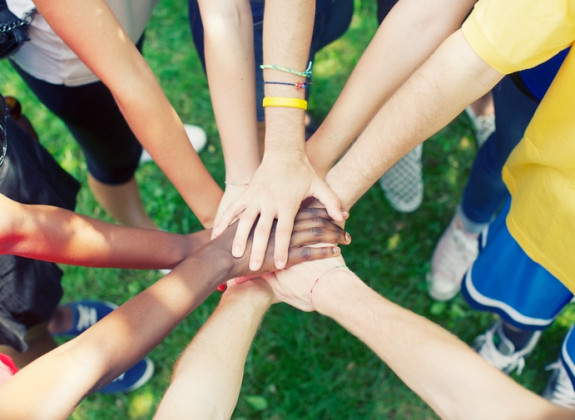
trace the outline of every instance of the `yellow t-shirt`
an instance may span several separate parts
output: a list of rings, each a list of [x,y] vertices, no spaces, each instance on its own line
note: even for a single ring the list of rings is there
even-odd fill
[[[564,283],[571,291],[575,292],[575,53],[572,48],[526,130],[524,137],[511,154],[503,170],[503,178],[512,196],[511,210],[507,218],[507,225],[512,235],[528,255]],[[462,28],[465,37],[476,53],[496,70],[505,74],[536,66],[575,42],[575,0],[480,0]]]

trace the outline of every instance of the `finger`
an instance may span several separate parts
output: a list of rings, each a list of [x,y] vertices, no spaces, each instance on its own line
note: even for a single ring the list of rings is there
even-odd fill
[[[297,209],[289,210],[289,209],[281,212],[278,216],[278,220],[275,233],[274,254],[274,261],[277,269],[283,269],[286,265],[293,227]]]
[[[305,230],[300,230],[292,234],[291,239],[290,248],[295,248],[320,243],[339,244],[346,245],[351,242],[351,238],[347,232],[336,226],[337,229],[326,228],[317,226],[313,226]]]
[[[265,256],[275,215],[271,214],[261,214],[254,231],[250,256],[249,268],[253,271],[258,271],[262,266]]]
[[[233,221],[245,211],[246,207],[243,201],[239,200],[237,202],[231,205],[224,211],[219,219],[214,225],[212,232],[212,239],[217,237],[225,231],[227,227],[231,225]]]
[[[295,219],[296,221],[312,219],[316,218],[320,218],[328,220],[332,220],[325,208],[315,207],[308,207],[300,209],[296,215]]]
[[[290,248],[287,262],[286,267],[298,264],[302,262],[328,258],[334,257],[340,255],[341,251],[338,247],[334,246],[327,246],[325,247],[310,247]]]
[[[314,191],[313,197],[317,198],[325,207],[329,215],[332,219],[336,221],[343,222],[347,217],[347,212],[342,211],[341,202],[334,192],[330,189],[328,185],[323,181],[316,183],[317,187]]]
[[[255,208],[247,208],[241,216],[239,220],[238,225],[232,246],[232,255],[237,258],[241,258],[244,254],[249,235],[256,220],[259,214],[259,209]]]

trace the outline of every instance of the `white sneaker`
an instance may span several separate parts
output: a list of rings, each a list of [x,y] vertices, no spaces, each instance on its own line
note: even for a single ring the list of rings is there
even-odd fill
[[[195,125],[185,124],[184,123],[184,127],[187,134],[190,142],[194,148],[197,153],[201,152],[207,144],[207,136],[205,132],[201,127]],[[140,160],[140,164],[148,162],[153,161],[151,156],[144,148]]]
[[[422,164],[421,160],[422,150],[422,145],[419,145],[404,156],[394,165],[379,179],[379,183],[386,197],[393,208],[397,211],[403,213],[409,213],[418,209],[422,203],[424,190],[422,178]]]
[[[523,349],[516,351],[512,342],[503,334],[502,329],[503,322],[499,318],[486,332],[475,339],[473,347],[483,359],[496,368],[508,374],[515,370],[520,375],[525,365],[525,357],[533,351],[541,335],[541,331],[536,331]]]
[[[478,235],[468,232],[464,229],[455,215],[439,240],[435,248],[432,256],[430,272],[427,273],[427,279],[429,286],[429,294],[434,300],[441,301],[446,301],[451,299],[459,292],[464,274],[469,268],[477,257],[478,253]]]
[[[575,408],[575,391],[574,386],[570,379],[564,366],[560,359],[555,362],[547,366],[546,370],[554,370],[542,395],[546,399],[554,404],[569,408]]]
[[[477,115],[469,105],[465,110],[465,111],[472,123],[474,128],[476,140],[479,148],[481,147],[492,133],[495,131],[495,114],[485,115]]]

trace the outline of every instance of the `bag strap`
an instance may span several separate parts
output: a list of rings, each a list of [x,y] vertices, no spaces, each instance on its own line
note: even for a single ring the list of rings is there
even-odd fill
[[[0,168],[4,162],[6,157],[8,144],[7,131],[7,115],[8,113],[7,106],[1,94],[0,97],[0,146],[1,150],[0,159]],[[0,0],[0,2],[5,2],[2,0]]]

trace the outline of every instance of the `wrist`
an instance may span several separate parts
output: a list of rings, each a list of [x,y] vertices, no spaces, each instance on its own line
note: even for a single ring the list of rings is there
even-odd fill
[[[313,304],[317,312],[325,316],[336,319],[341,312],[359,284],[363,284],[352,271],[346,268],[334,270],[330,273],[326,273],[313,287],[313,294],[311,297]]]

